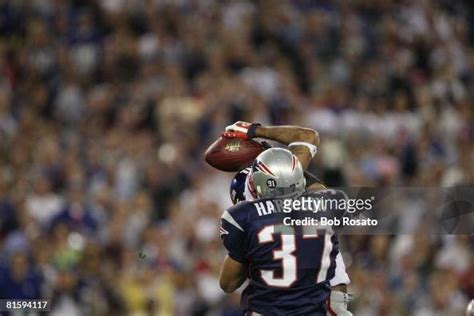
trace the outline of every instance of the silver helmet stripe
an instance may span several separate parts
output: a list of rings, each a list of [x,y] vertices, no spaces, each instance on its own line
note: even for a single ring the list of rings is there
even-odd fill
[[[268,175],[275,177],[276,177],[274,173],[270,170],[268,166],[266,166],[263,162],[259,161],[257,161],[256,166],[257,169],[262,172],[267,174]]]

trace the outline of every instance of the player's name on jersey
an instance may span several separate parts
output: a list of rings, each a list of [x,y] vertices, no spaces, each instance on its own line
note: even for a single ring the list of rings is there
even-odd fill
[[[332,218],[324,217],[318,218],[308,217],[310,216],[299,219],[295,219],[290,217],[285,217],[283,220],[283,224],[287,226],[377,226],[379,222],[375,219],[367,218],[361,219],[357,219],[345,217],[341,218]]]
[[[323,212],[330,210],[337,210],[349,213],[353,213],[357,211],[364,211],[371,210],[373,206],[372,203],[375,199],[344,199],[318,198],[306,197],[304,196],[297,199],[277,199],[255,202],[254,204],[256,208],[258,215],[261,216],[269,215],[275,213],[290,213],[294,211],[309,211],[314,213]]]

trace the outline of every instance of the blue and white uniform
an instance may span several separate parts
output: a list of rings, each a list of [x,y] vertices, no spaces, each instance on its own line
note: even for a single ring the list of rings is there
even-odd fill
[[[249,183],[249,174],[252,167],[249,167],[242,170],[237,174],[232,182],[231,187],[231,197],[234,203],[245,201],[251,201],[255,200],[254,196],[252,195]],[[334,277],[330,281],[331,286],[334,286],[342,284],[346,285],[350,284],[350,279],[347,273],[344,261],[342,256],[339,251],[336,257],[336,267]]]
[[[267,315],[326,315],[327,301],[331,293],[331,286],[330,281],[335,277],[336,263],[336,258],[339,252],[337,236],[333,234],[331,228],[322,230],[315,227],[289,226],[284,224],[284,218],[288,217],[297,220],[306,216],[307,212],[293,212],[287,213],[282,211],[282,200],[277,198],[268,198],[241,202],[226,210],[222,216],[221,237],[230,257],[235,260],[248,266],[249,282],[242,294],[241,306],[248,316],[253,313]],[[346,199],[345,194],[341,191],[329,190],[314,192],[306,192],[298,198],[321,199]],[[337,209],[327,209],[323,216],[340,216]],[[311,217],[320,217],[322,212],[311,213]]]

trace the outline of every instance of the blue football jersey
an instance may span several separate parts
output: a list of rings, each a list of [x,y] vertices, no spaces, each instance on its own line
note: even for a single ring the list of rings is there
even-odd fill
[[[253,312],[265,315],[326,315],[325,302],[331,293],[329,281],[335,274],[335,259],[338,252],[338,241],[331,228],[308,224],[299,224],[304,219],[311,218],[315,219],[340,217],[345,211],[337,208],[337,203],[315,204],[320,210],[313,212],[307,209],[311,201],[331,200],[338,201],[347,198],[342,191],[326,190],[317,192],[307,192],[296,199],[301,201],[297,204],[276,198],[243,202],[223,212],[220,234],[228,254],[232,259],[247,265],[249,282],[242,294],[241,305],[246,314]],[[304,211],[300,204],[304,199],[307,204]]]

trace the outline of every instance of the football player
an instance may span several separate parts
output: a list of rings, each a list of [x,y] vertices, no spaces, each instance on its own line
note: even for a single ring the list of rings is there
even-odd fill
[[[295,211],[288,213],[282,211],[281,206],[299,199],[298,206],[306,199],[345,199],[345,193],[336,190],[308,191],[304,188],[306,183],[303,169],[297,157],[286,149],[272,148],[261,153],[253,163],[249,178],[250,191],[256,200],[242,202],[225,211],[222,216],[221,236],[228,253],[221,268],[220,281],[221,288],[226,292],[234,292],[248,277],[250,281],[242,294],[241,305],[247,315],[325,315],[328,310],[326,303],[331,291],[329,280],[334,277],[338,244],[336,236],[329,230],[322,232],[313,226],[289,226],[283,219],[299,220],[307,212],[296,212],[295,206],[290,208]],[[324,212],[310,212],[314,215],[339,216],[343,214],[331,204]]]
[[[237,122],[232,125],[227,127],[223,136],[243,139],[262,138],[279,142],[289,146],[290,150],[299,160],[305,170],[316,153],[319,145],[319,137],[317,132],[311,129],[294,126],[263,127],[259,124],[253,124],[245,122]],[[347,305],[349,301],[350,297],[347,293],[347,285],[351,282],[346,272],[344,262],[340,253],[338,253],[336,259],[336,264],[335,275],[330,281],[332,289],[330,297],[327,302],[328,313],[331,315],[352,315],[347,309]],[[245,200],[252,200],[255,198],[249,190],[250,186],[248,182],[251,166],[237,173],[232,182],[230,192],[231,199],[234,205]],[[305,171],[306,185],[308,190],[315,191],[325,189],[325,187],[317,177]]]

